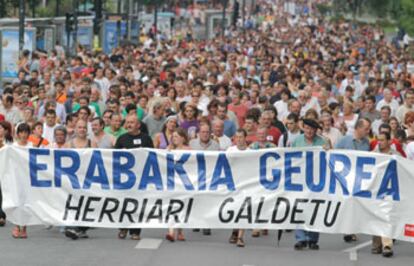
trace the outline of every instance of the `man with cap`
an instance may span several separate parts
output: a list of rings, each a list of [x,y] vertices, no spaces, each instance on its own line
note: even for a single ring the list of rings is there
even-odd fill
[[[317,130],[322,128],[321,127],[318,122],[312,119],[304,119],[303,122],[304,125],[303,128],[304,133],[295,138],[294,142],[292,143],[292,147],[310,147],[319,146],[326,147],[328,143],[327,143],[326,139],[318,135],[317,134]],[[294,246],[295,250],[302,250],[307,247],[312,250],[319,250],[318,242],[319,238],[319,233],[317,232],[306,231],[298,228],[295,232],[295,235],[297,242]]]

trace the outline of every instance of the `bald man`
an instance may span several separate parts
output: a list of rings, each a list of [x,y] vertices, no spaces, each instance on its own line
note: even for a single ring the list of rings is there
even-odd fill
[[[128,132],[120,136],[117,140],[115,145],[115,149],[131,149],[143,147],[146,148],[154,148],[152,140],[148,135],[141,132],[140,128],[141,124],[136,115],[128,115],[125,121],[125,125],[124,126],[127,131]],[[140,240],[140,236],[141,230],[139,227],[134,229],[129,229],[130,235],[131,235],[131,239],[136,240]],[[118,236],[121,239],[125,239],[127,235],[128,231],[127,229],[120,229]]]

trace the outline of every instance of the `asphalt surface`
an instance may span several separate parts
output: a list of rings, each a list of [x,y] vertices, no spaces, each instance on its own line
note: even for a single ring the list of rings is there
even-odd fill
[[[276,243],[276,231],[270,231],[268,236],[257,238],[251,238],[251,231],[247,232],[245,239],[246,247],[240,248],[228,243],[230,230],[213,230],[211,236],[204,236],[200,233],[185,230],[186,241],[172,243],[164,239],[166,230],[148,229],[143,230],[141,242],[128,239],[122,240],[117,239],[117,230],[111,229],[95,229],[88,232],[90,239],[71,240],[65,237],[58,228],[47,229],[41,226],[28,227],[28,239],[13,239],[11,235],[12,224],[8,223],[6,227],[0,228],[0,265],[37,265],[41,266],[54,265],[100,265],[161,265],[178,266],[189,265],[206,266],[213,265],[234,266],[317,265],[353,266],[358,265],[414,265],[414,245],[406,242],[397,241],[394,248],[394,258],[384,258],[380,255],[373,255],[369,244],[351,256],[345,250],[365,243],[370,240],[369,236],[359,236],[359,241],[349,244],[342,242],[342,235],[334,235],[322,234],[320,241],[320,250],[316,251],[307,250],[297,251],[293,250],[294,240],[294,233],[285,233],[279,246]],[[349,259],[356,256],[357,261]]]

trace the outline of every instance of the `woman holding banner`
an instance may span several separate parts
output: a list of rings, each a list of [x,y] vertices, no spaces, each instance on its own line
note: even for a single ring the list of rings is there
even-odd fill
[[[172,142],[167,149],[172,150],[189,150],[191,149],[188,144],[189,142],[188,136],[185,130],[181,128],[176,128],[178,129],[175,129],[172,135]],[[166,239],[172,242],[176,241],[175,240],[175,229],[170,227],[166,236]],[[177,228],[177,240],[180,241],[185,241],[185,238],[183,233],[183,229],[179,228],[178,230]]]
[[[20,147],[33,147],[32,143],[28,141],[29,136],[31,132],[30,127],[27,123],[22,123],[17,126],[16,131],[16,135],[17,139],[15,143],[13,145]],[[12,229],[12,234],[13,238],[17,238],[26,239],[27,235],[26,226],[21,226],[17,225]],[[26,200],[24,199],[19,199],[24,202]]]
[[[4,122],[4,118],[1,114],[0,116],[0,120],[1,118],[0,125],[0,149],[6,145],[7,145],[13,142],[13,140],[11,132],[11,125],[9,122],[5,121]],[[6,223],[6,215],[2,209],[2,195],[1,186],[0,188],[0,226],[4,226]]]
[[[239,151],[243,151],[248,149],[247,141],[246,140],[247,134],[246,130],[239,128],[236,132],[234,139],[236,145],[232,146],[227,149],[228,152]],[[231,244],[235,244],[239,247],[244,247],[245,245],[243,238],[244,234],[244,230],[242,229],[233,229],[232,233],[230,237],[229,241]]]
[[[69,148],[76,149],[97,148],[96,142],[89,139],[87,135],[88,129],[88,122],[82,119],[79,119],[76,124],[75,129],[75,136],[68,144]],[[89,229],[86,227],[67,227],[65,231],[65,236],[74,240],[81,238],[88,238],[86,231]]]

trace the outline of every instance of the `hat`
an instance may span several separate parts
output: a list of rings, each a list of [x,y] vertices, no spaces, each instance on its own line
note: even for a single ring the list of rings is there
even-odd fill
[[[175,115],[171,115],[167,117],[164,122],[163,125],[167,124],[168,122],[174,119],[178,121],[178,117]]]
[[[319,123],[316,121],[312,119],[303,119],[304,126],[305,125],[306,125],[315,129],[322,129]]]

